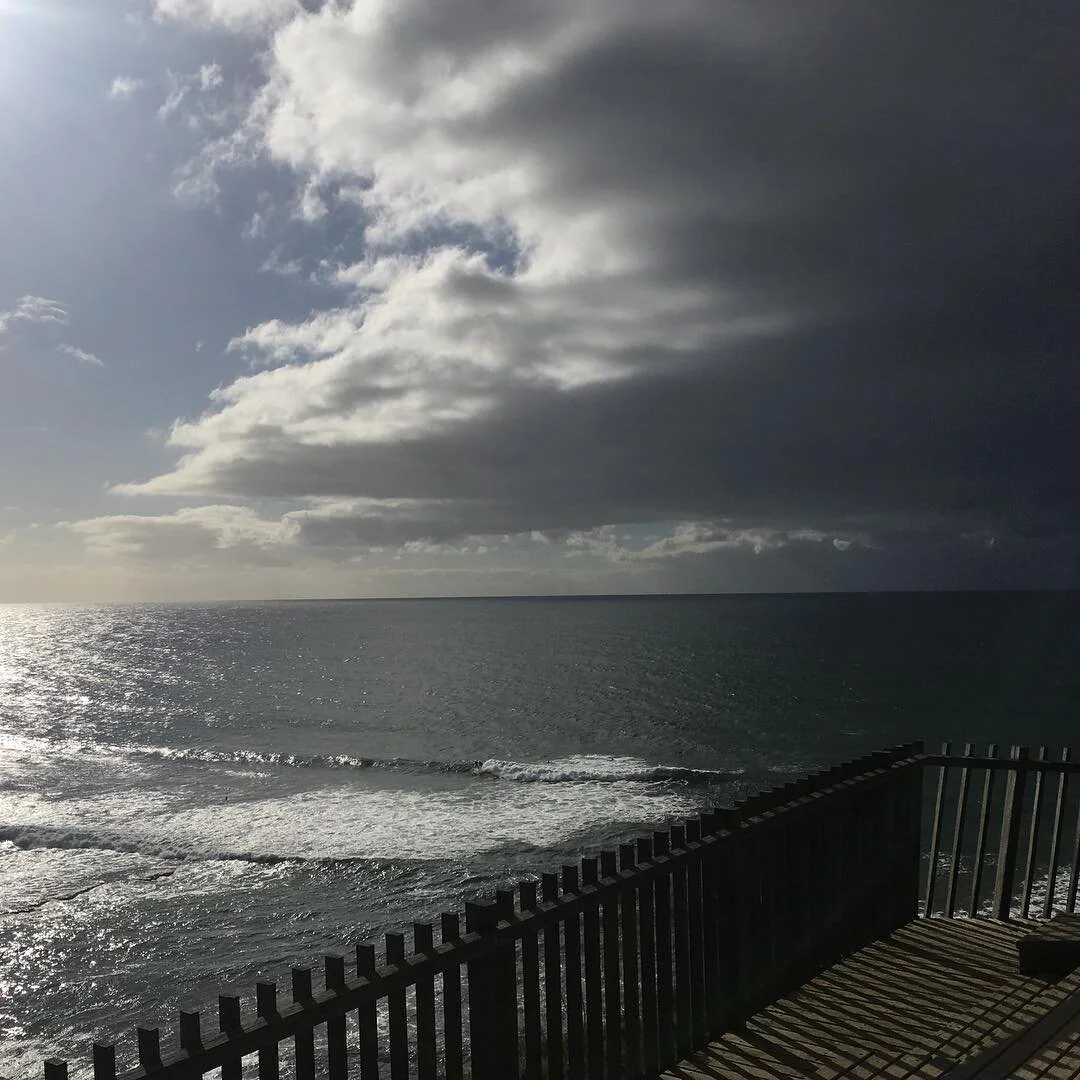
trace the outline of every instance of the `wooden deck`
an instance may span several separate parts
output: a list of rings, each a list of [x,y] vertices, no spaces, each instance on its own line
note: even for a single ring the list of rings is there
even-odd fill
[[[742,1032],[729,1034],[663,1075],[670,1080],[762,1080],[775,1077],[854,1078],[937,1078],[954,1071],[967,1075],[975,1060],[983,1060],[992,1047],[1008,1047],[1011,1064],[1002,1053],[995,1074],[1024,1080],[1080,1078],[1080,1024],[1071,1005],[1061,1005],[1080,989],[1080,969],[1058,979],[1018,974],[1016,940],[1033,929],[1033,923],[959,919],[933,919],[914,922],[846,959],[784,999],[755,1015]],[[1009,1044],[1041,1020],[1043,1024],[1027,1038]]]

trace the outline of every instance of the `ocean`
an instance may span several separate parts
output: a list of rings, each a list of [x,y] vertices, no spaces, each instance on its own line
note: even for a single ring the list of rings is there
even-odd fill
[[[1080,594],[999,593],[281,602],[254,604],[0,607],[0,1076],[39,1075],[42,1058],[88,1059],[92,1040],[120,1038],[119,1064],[133,1062],[135,1025],[173,1027],[178,1008],[211,1008],[222,991],[251,997],[256,979],[287,980],[287,968],[436,914],[654,827],[831,763],[913,738],[1061,745],[1075,742],[1080,692]]]

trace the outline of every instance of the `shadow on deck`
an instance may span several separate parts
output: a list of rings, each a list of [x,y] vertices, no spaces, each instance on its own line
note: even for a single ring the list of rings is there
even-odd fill
[[[1080,969],[1060,978],[1018,974],[1016,942],[1038,924],[1022,921],[1001,922],[987,919],[922,919],[904,926],[831,967],[793,993],[753,1015],[743,1031],[729,1033],[662,1075],[669,1080],[720,1080],[783,1077],[919,1078],[989,1076],[1062,1079],[1080,1077],[1080,1009],[1062,1005],[1080,991]]]

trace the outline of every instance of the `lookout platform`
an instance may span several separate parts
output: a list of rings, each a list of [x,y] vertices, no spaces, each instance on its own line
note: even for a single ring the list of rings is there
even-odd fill
[[[1045,921],[939,918],[916,920],[864,948],[750,1018],[742,1031],[730,1032],[663,1074],[665,1080],[759,1080],[766,1078],[923,1078],[1012,1077],[1021,1080],[1080,1078],[1080,969],[1064,975],[1024,975],[1018,971],[1017,943],[1028,934],[1046,928]]]

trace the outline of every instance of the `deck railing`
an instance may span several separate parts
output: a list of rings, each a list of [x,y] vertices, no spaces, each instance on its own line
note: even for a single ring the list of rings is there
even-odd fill
[[[138,1029],[136,1065],[119,1069],[113,1044],[93,1047],[94,1080],[196,1077],[220,1068],[222,1078],[369,1080],[381,1076],[396,1080],[611,1080],[653,1076],[849,954],[922,914],[986,913],[1001,918],[1076,909],[1080,842],[1079,783],[1068,786],[1080,767],[1065,753],[987,750],[924,755],[921,744],[909,744],[843,764],[709,813],[466,906],[465,917],[444,913],[439,927],[416,923],[410,939],[387,933],[380,956],[372,943],[358,944],[348,973],[342,956],[326,957],[321,990],[314,987],[310,969],[293,968],[287,1003],[272,983],[260,983],[245,1012],[236,996],[219,998],[216,1033],[203,1033],[200,1013],[180,1013],[177,1046],[163,1050],[158,1029]],[[66,1080],[68,1064],[53,1059],[45,1064],[46,1080]]]
[[[731,1028],[837,960],[917,916],[922,807],[920,747],[916,743],[848,762],[620,847],[466,907],[464,928],[455,913],[442,916],[438,944],[433,926],[416,924],[409,945],[401,934],[387,934],[381,959],[371,943],[357,945],[353,972],[340,955],[326,957],[322,989],[314,989],[310,969],[292,969],[291,1001],[281,1002],[274,984],[258,984],[251,1015],[234,995],[218,999],[218,1032],[204,1033],[199,1012],[180,1013],[177,1047],[163,1050],[158,1029],[138,1029],[136,1066],[119,1072],[124,1079],[198,1077],[220,1067],[222,1080],[237,1080],[250,1070],[261,1079],[294,1078],[460,1080],[567,1080],[654,1076],[718,1033]],[[113,1080],[119,1074],[115,1046],[97,1043],[92,1050],[95,1080]],[[68,1064],[54,1059],[45,1064],[46,1080],[65,1080]]]
[[[1080,762],[1073,760],[1071,751],[1014,746],[1002,752],[992,744],[982,754],[970,742],[958,753],[946,742],[938,754],[925,755],[928,793],[933,791],[922,892],[922,911],[934,915],[988,915],[999,919],[1037,917],[1076,912],[1080,866]]]

